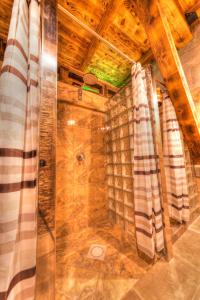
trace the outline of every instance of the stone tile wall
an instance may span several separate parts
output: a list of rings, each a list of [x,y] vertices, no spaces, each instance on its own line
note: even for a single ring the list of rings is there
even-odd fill
[[[108,211],[106,197],[106,178],[105,157],[104,134],[104,113],[95,111],[84,107],[84,102],[81,103],[82,107],[63,101],[58,101],[58,118],[57,141],[57,199],[56,216],[57,238],[65,238],[68,234],[76,233],[90,226],[98,226],[106,219]],[[83,161],[77,160],[77,155],[84,155]]]

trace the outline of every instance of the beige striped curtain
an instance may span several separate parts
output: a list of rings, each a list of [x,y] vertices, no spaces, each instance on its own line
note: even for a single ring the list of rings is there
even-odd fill
[[[182,138],[180,128],[177,119],[175,111],[173,106],[171,100],[166,92],[163,95],[163,139],[164,157],[165,169],[167,181],[167,188],[169,203],[169,213],[171,218],[179,222],[185,221],[185,222],[189,221],[189,202],[188,189],[186,169],[185,163],[184,150]]]
[[[133,108],[134,126],[134,143],[133,166],[134,188],[135,223],[137,244],[139,250],[147,255],[148,257],[153,258],[156,252],[163,250],[164,246],[163,225],[159,181],[159,176],[158,157],[156,153],[153,135],[152,121],[152,115],[150,109],[151,96],[149,92],[153,89],[149,86],[151,82],[148,78],[145,69],[142,68],[140,64],[135,64],[132,69],[132,90],[134,106]]]
[[[36,225],[37,191],[36,183],[37,165],[38,129],[39,89],[38,79],[39,75],[40,28],[40,10],[39,3],[35,0],[14,0],[6,51],[1,71],[0,80],[0,300],[11,299],[16,300],[35,299],[34,292],[35,287],[36,257]]]

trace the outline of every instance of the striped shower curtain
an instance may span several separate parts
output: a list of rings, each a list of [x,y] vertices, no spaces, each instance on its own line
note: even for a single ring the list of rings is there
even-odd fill
[[[151,97],[150,92],[152,89],[150,85],[151,83],[147,76],[146,70],[142,68],[140,64],[135,64],[132,69],[132,82],[133,104],[134,102],[133,111],[134,137],[133,170],[134,184],[135,227],[136,231],[137,246],[139,250],[147,255],[148,257],[153,258],[156,252],[163,250],[164,246],[163,226],[159,182],[159,177],[158,157],[156,153],[153,134],[154,134],[152,124],[152,115],[150,109],[150,105]]]
[[[6,51],[1,71],[0,80],[0,300],[16,300],[35,299],[34,292],[35,287],[36,257],[36,225],[37,191],[36,183],[37,165],[38,127],[39,93],[39,62],[40,40],[40,9],[38,1],[34,0],[14,0]]]
[[[169,203],[169,213],[171,218],[179,222],[185,221],[185,222],[189,221],[189,202],[188,189],[186,169],[185,165],[184,150],[182,138],[180,128],[177,119],[175,111],[171,101],[166,91],[163,95],[163,139],[164,157],[165,169],[167,181],[167,188]]]

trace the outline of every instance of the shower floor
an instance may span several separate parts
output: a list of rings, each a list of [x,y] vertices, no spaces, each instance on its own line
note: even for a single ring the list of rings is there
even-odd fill
[[[121,230],[117,227],[106,224],[100,228],[88,228],[78,233],[60,237],[57,238],[57,282],[56,290],[57,300],[157,300],[200,300],[200,260],[199,252],[200,238],[200,216],[190,225],[188,229],[179,239],[174,246],[174,257],[169,263],[165,261],[161,260],[152,266],[140,259],[137,255],[136,250],[123,240],[121,236]],[[106,254],[103,261],[88,258],[88,252],[92,244],[99,244],[107,247]]]
[[[145,274],[152,265],[139,258],[136,250],[123,239],[122,232],[119,227],[108,223],[103,226],[96,228],[87,228],[78,233],[74,233],[65,237],[58,237],[57,246],[57,300],[79,300],[86,299],[103,300],[120,299],[141,276]],[[103,260],[94,259],[88,257],[89,248],[94,245],[100,245],[106,248],[105,256]],[[102,287],[102,279],[108,283],[107,287],[104,281],[104,287]]]

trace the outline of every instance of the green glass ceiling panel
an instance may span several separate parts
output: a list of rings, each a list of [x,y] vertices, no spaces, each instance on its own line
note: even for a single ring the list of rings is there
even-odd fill
[[[90,63],[87,68],[87,72],[89,72],[95,74],[98,78],[111,84],[117,87],[121,87],[126,79],[130,73],[131,69],[131,63],[127,61],[117,53],[110,49],[104,44],[100,43]]]
[[[130,70],[125,70],[122,74],[122,71],[117,69],[112,69],[112,73],[110,72],[108,73],[104,70],[102,70],[96,67],[97,66],[90,65],[87,69],[87,71],[91,73],[96,75],[100,80],[107,82],[117,87],[121,87],[126,79],[130,73]]]
[[[94,93],[99,94],[99,91],[95,89],[93,89],[90,87],[84,85],[83,87],[82,85],[82,89],[86,91],[89,91]]]

